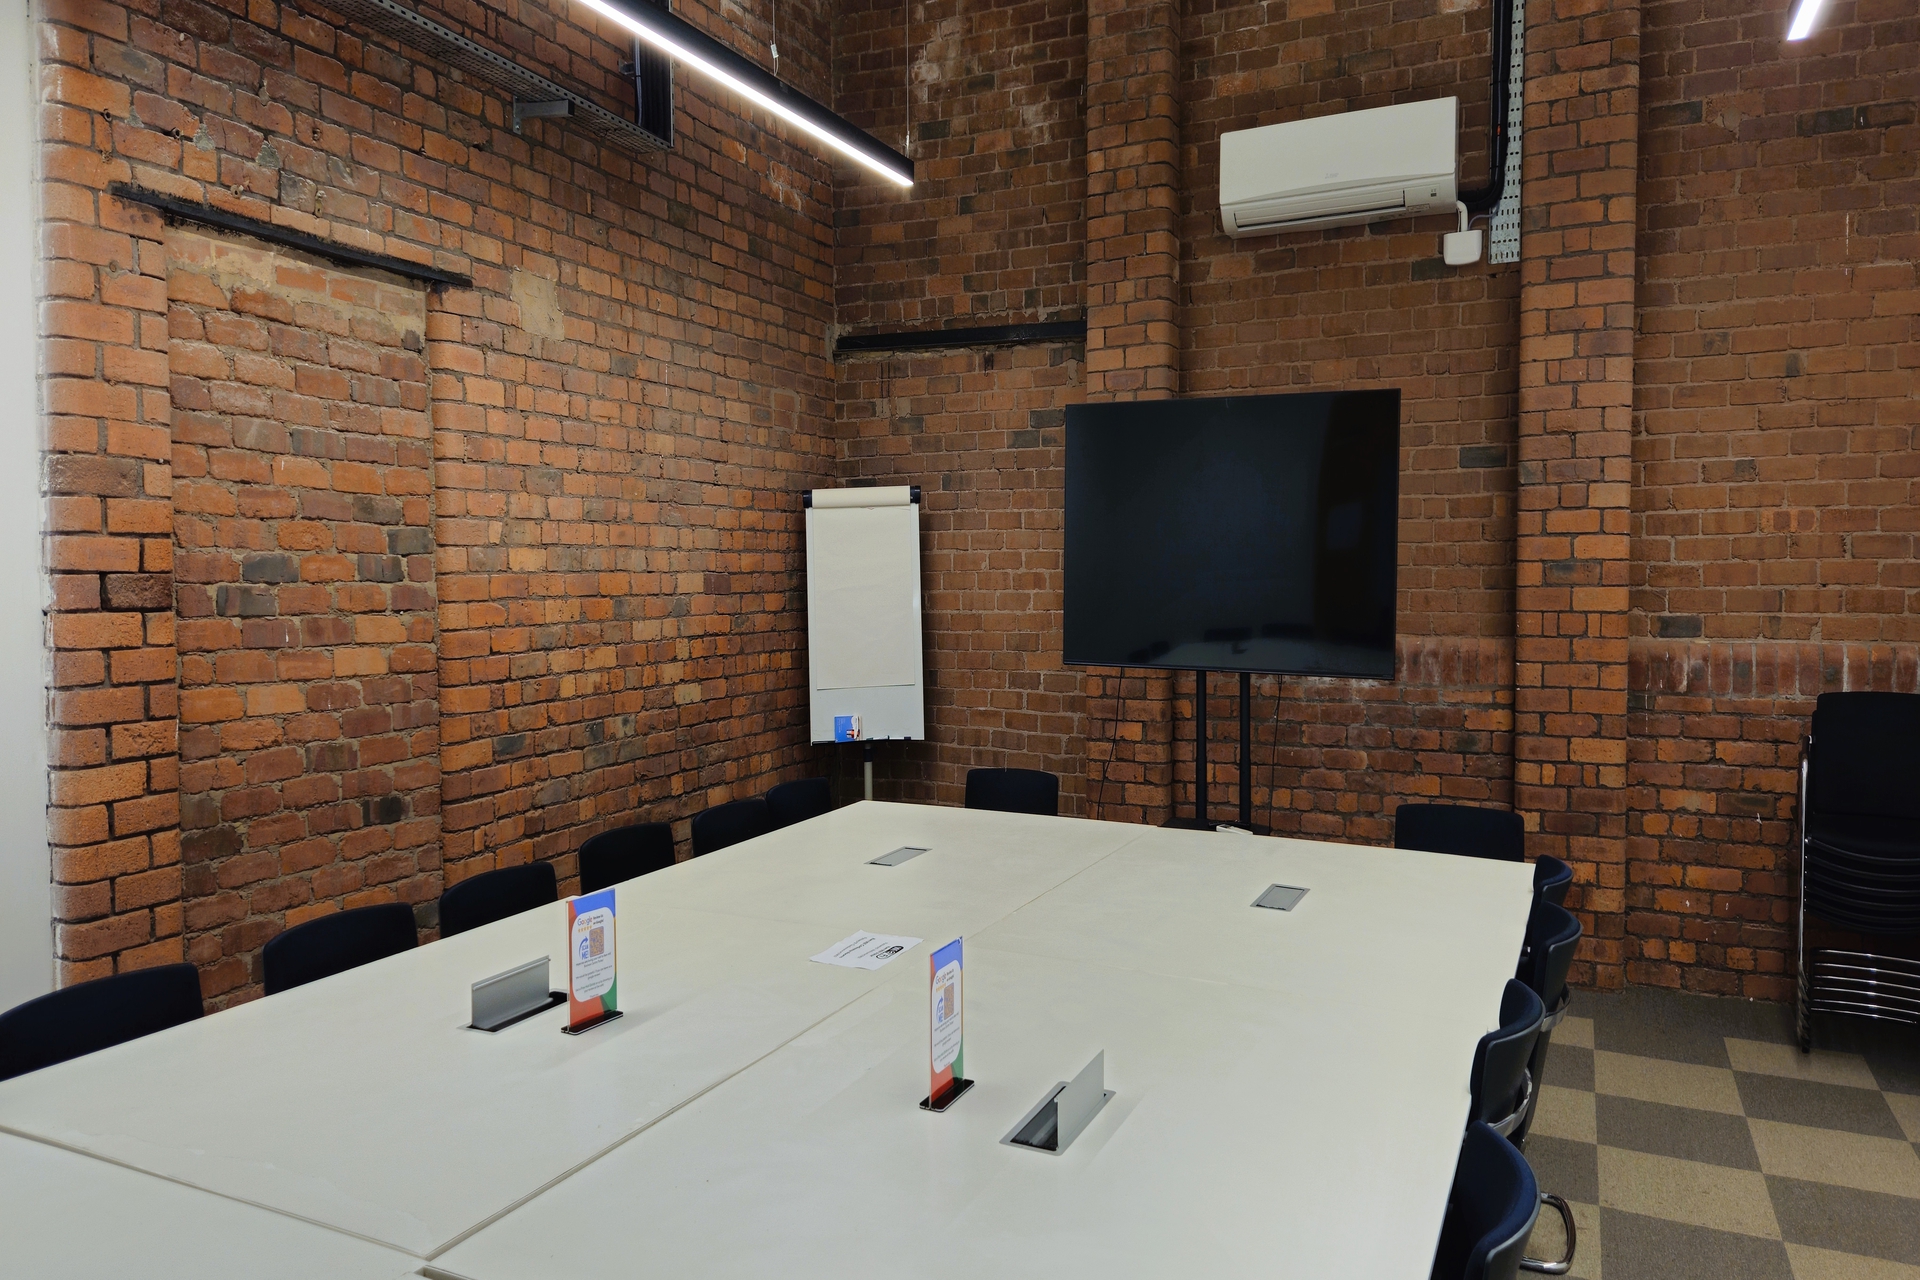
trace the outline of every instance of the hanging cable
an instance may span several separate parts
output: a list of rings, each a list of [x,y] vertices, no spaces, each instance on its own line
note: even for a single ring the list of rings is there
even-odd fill
[[[777,42],[778,32],[778,8],[779,0],[772,0],[770,43],[770,50],[772,61],[772,70],[776,80],[779,76],[779,63],[780,55]]]
[[[903,90],[904,94],[903,115],[903,153],[910,156],[911,138],[911,0],[903,0]]]

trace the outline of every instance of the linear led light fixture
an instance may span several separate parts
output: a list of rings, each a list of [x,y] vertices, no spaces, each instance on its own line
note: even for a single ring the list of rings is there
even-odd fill
[[[1823,8],[1824,0],[1798,0],[1797,6],[1794,10],[1786,40],[1793,41],[1804,39],[1811,34],[1814,24]]]
[[[913,163],[820,104],[783,83],[756,64],[682,20],[641,0],[583,0],[589,7],[680,62],[685,63],[850,158],[905,188],[913,185]]]

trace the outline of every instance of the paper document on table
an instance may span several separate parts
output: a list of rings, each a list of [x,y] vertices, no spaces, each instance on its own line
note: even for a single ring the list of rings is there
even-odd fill
[[[871,970],[876,970],[921,942],[921,938],[872,934],[865,932],[857,932],[829,949],[811,957],[814,962]]]

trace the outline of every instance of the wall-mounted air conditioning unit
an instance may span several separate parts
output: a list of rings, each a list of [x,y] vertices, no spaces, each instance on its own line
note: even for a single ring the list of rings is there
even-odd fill
[[[1452,97],[1306,119],[1220,135],[1220,198],[1222,221],[1227,234],[1236,238],[1295,230],[1351,225],[1385,219],[1455,211],[1458,132],[1458,100]]]

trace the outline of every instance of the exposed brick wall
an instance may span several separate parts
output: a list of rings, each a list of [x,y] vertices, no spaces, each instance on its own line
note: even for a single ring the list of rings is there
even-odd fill
[[[1846,690],[1920,693],[1920,648],[1908,645],[1634,639],[1631,646],[1630,774],[1625,978],[1630,982],[1779,1000],[1791,999],[1797,884],[1795,801],[1800,747],[1818,694]],[[1858,943],[1816,923],[1809,929],[1812,944]],[[1870,949],[1915,956],[1915,945],[1872,938]]]
[[[418,285],[177,228],[167,234],[181,741],[181,812],[187,957],[203,967],[203,991],[212,999],[257,995],[260,945],[283,928],[329,911],[389,900],[429,905],[439,894],[439,761],[431,507],[433,478],[424,368],[425,293]]]
[[[1164,398],[1180,393],[1179,354],[1182,342],[1179,303],[1180,120],[1179,115],[1181,5],[1173,0],[1092,0],[1089,6],[1087,120],[1087,394],[1090,399]]]
[[[1062,774],[1062,812],[1085,813],[1082,673],[1061,663],[1064,449],[1063,407],[1080,396],[1082,353],[1077,344],[845,361],[840,366],[838,411],[848,478],[878,484],[918,484],[922,487],[923,603],[927,689],[927,741],[907,747],[880,746],[875,785],[886,779],[889,797],[955,804],[962,800],[968,767],[1032,767]]]
[[[1251,772],[1253,823],[1277,834],[1385,845],[1393,840],[1393,812],[1399,803],[1434,801],[1506,807],[1512,803],[1512,643],[1504,639],[1401,639],[1393,682],[1258,676],[1253,679]],[[1209,821],[1239,822],[1238,677],[1230,673],[1209,677]],[[1191,814],[1192,792],[1182,789],[1180,816]],[[1181,741],[1179,757],[1191,767],[1191,739]]]
[[[41,314],[47,413],[48,566],[53,578],[47,636],[53,651],[49,811],[57,950],[62,983],[183,958],[179,885],[178,776],[171,521],[171,485],[164,247],[154,231],[100,191],[108,181],[130,177],[131,161],[117,153],[137,86],[90,72],[93,43],[125,51],[133,19],[118,5],[54,3],[40,32],[44,302]],[[138,142],[165,141],[134,131]]]
[[[834,100],[839,112],[899,148],[909,120],[908,67],[903,65],[903,40],[910,37],[912,156],[916,165],[916,185],[904,194],[890,184],[837,184],[835,191],[835,322],[859,331],[1041,320],[1080,314],[1084,306],[1085,135],[1082,100],[1086,53],[1085,0],[927,0],[904,6],[891,0],[851,0],[835,7]]]
[[[1811,41],[1787,47],[1779,14],[1724,11],[1704,0],[1539,0],[1530,15],[1523,262],[1448,271],[1434,260],[1445,219],[1229,243],[1216,229],[1219,132],[1340,109],[1457,95],[1463,103],[1462,177],[1483,173],[1488,3],[935,1],[913,8],[911,32],[881,0],[781,12],[782,73],[891,141],[911,114],[921,181],[903,200],[680,78],[679,147],[637,157],[547,121],[507,128],[506,103],[406,51],[330,21],[324,10],[248,9],[236,0],[49,0],[41,30],[59,951],[67,980],[184,955],[178,690],[210,694],[254,653],[196,632],[176,649],[175,590],[184,603],[218,584],[200,562],[176,575],[174,534],[213,513],[175,507],[166,233],[102,191],[115,179],[206,199],[326,237],[472,274],[476,286],[427,298],[423,379],[432,434],[437,741],[446,879],[533,857],[554,858],[564,879],[586,834],[637,817],[683,818],[767,782],[842,757],[807,746],[799,594],[800,489],[834,480],[919,482],[926,491],[930,741],[883,759],[891,793],[948,802],[972,764],[1031,764],[1061,773],[1069,811],[1159,820],[1192,795],[1191,676],[1062,667],[1058,657],[1060,412],[1078,398],[1398,385],[1406,394],[1398,683],[1259,681],[1255,695],[1257,816],[1284,831],[1383,842],[1399,800],[1436,794],[1527,813],[1536,850],[1574,860],[1590,942],[1575,977],[1780,995],[1787,961],[1778,930],[1790,893],[1781,783],[1811,697],[1831,687],[1910,687],[1915,610],[1915,152],[1920,22],[1896,0],[1838,0]],[[502,0],[449,15],[618,109],[626,37],[581,25],[563,0]],[[1087,316],[1089,341],[1076,345],[826,363],[832,334],[843,330]],[[189,827],[270,744],[204,755],[205,725],[188,722]],[[1208,697],[1216,817],[1232,817],[1233,682],[1217,677]],[[771,11],[690,3],[683,12],[760,57]],[[1783,644],[1851,644],[1788,689]],[[253,926],[195,932],[195,955],[239,961]],[[425,820],[425,783],[394,783]]]
[[[1808,41],[1787,45],[1781,13],[1732,11],[1684,0],[1646,5],[1643,17],[1635,382],[1630,749],[1625,937],[1627,981],[1781,999],[1791,996],[1795,768],[1815,696],[1844,688],[1914,691],[1920,603],[1915,533],[1920,524],[1915,262],[1920,253],[1914,179],[1920,147],[1920,21],[1909,4],[1845,3],[1831,6]]]
[[[1920,224],[1915,182],[1920,146],[1920,22],[1910,4],[1837,4],[1806,43],[1787,45],[1773,13],[1723,17],[1697,0],[1649,6],[1643,90],[1634,532],[1636,634],[1672,638],[1859,642],[1920,640],[1920,357]]]
[[[558,858],[563,879],[584,836],[624,819],[677,818],[806,766],[798,643],[798,491],[830,473],[831,165],[681,75],[676,150],[638,156],[545,121],[514,134],[499,95],[332,18],[325,10],[153,1],[52,0],[42,22],[42,198],[50,298],[43,322],[49,371],[52,642],[59,646],[53,808],[60,951],[66,980],[182,956],[171,473],[170,423],[165,233],[158,217],[106,195],[107,183],[127,180],[341,242],[474,275],[475,287],[429,298],[423,371],[434,459],[431,524],[332,518],[302,570],[376,529],[434,530],[438,602],[389,599],[381,636],[325,649],[344,662],[375,649],[392,665],[437,642],[437,669],[406,671],[404,756],[389,756],[385,731],[340,725],[360,742],[360,767],[309,755],[304,782],[337,775],[344,793],[378,763],[407,812],[374,811],[413,867],[362,859],[408,900],[430,891],[430,867],[444,854],[450,877],[535,856]],[[471,5],[447,20],[621,108],[626,37],[581,26],[577,8],[530,0],[498,9]],[[830,39],[821,9],[782,8],[782,72],[826,98]],[[252,903],[245,923],[200,918],[196,959],[245,956],[296,892],[282,879],[283,904]],[[443,687],[444,847],[412,845],[435,797],[423,734],[435,675]],[[196,737],[195,801],[235,796],[221,771],[288,768],[266,743],[208,757]],[[191,688],[216,697],[228,669],[259,663],[242,641],[194,639]],[[733,20],[716,6],[685,5],[682,14],[730,39]],[[310,891],[342,902],[364,889],[316,875]],[[251,854],[203,867],[219,881]],[[240,996],[225,967],[208,988]],[[289,832],[273,834],[286,870]]]
[[[1529,10],[1522,244],[1519,512],[1515,630],[1515,806],[1527,820],[1529,850],[1569,860],[1576,878],[1569,900],[1586,929],[1573,980],[1614,988],[1621,984],[1627,734],[1627,642],[1635,204],[1638,98],[1638,0],[1556,0]]]

